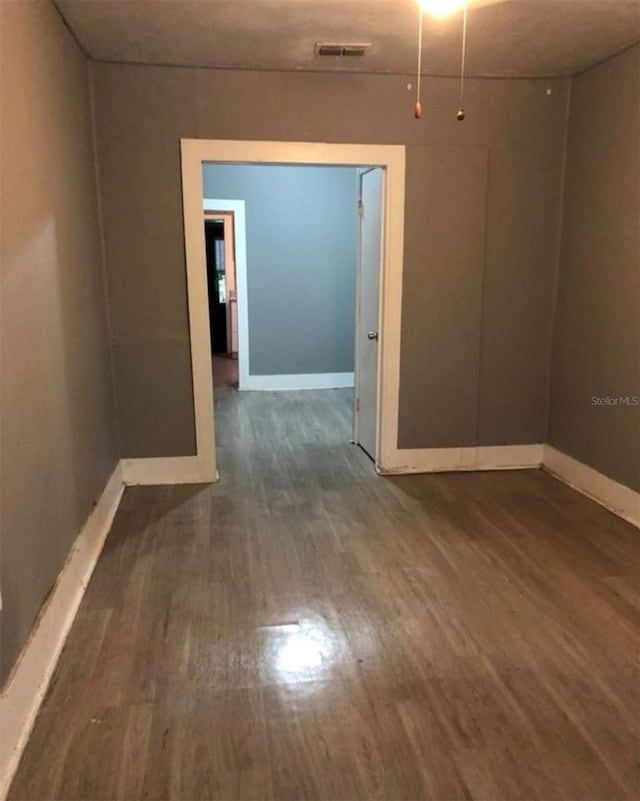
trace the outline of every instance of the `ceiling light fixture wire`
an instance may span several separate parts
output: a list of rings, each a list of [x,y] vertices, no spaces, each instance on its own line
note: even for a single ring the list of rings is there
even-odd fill
[[[468,2],[465,2],[463,9],[462,36],[461,59],[460,84],[460,99],[459,108],[456,117],[459,122],[465,120],[464,101],[465,75],[466,63],[467,32],[468,18]]]
[[[417,66],[416,95],[416,102],[414,108],[414,116],[416,119],[420,119],[422,115],[421,96],[421,82],[422,60],[423,17],[423,11],[422,6],[418,3],[418,43]]]

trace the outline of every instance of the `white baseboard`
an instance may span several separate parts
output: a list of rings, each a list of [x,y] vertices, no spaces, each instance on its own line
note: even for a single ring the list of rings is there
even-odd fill
[[[123,459],[121,463],[124,483],[128,485],[155,485],[211,483],[217,480],[217,475],[211,472],[208,467],[204,467],[199,458],[195,456]]]
[[[543,459],[543,444],[528,444],[523,445],[486,446],[451,448],[399,449],[392,453],[392,462],[379,468],[380,474],[403,474],[454,471],[503,470],[539,468]]]
[[[620,517],[640,528],[640,494],[549,445],[544,445],[543,468],[564,483],[603,506]]]
[[[0,739],[0,800],[5,798],[42,701],[45,695],[59,656],[110,528],[124,489],[121,466],[117,464],[97,503],[75,541],[54,587],[36,621],[29,638],[12,670],[0,697],[0,716],[2,731]]]
[[[283,375],[248,375],[238,389],[250,391],[274,391],[348,388],[354,386],[354,372],[346,373],[299,374]]]

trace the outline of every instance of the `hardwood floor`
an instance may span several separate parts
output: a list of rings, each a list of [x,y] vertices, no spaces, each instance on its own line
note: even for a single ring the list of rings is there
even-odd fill
[[[216,390],[237,389],[238,383],[238,375],[239,367],[237,358],[230,355],[222,354],[215,354],[213,357],[212,369],[214,386]]]
[[[218,485],[128,489],[85,597],[10,792],[10,799],[222,799],[226,801],[328,799],[527,801],[606,801],[638,797],[638,531],[539,471],[378,478],[365,454],[349,444],[350,395],[348,390],[295,393],[217,393],[221,480]]]

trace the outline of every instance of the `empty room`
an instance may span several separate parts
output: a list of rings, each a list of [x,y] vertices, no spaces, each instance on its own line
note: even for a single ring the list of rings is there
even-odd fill
[[[0,424],[0,800],[311,801],[631,801],[640,798],[640,10],[637,0],[0,0]]]

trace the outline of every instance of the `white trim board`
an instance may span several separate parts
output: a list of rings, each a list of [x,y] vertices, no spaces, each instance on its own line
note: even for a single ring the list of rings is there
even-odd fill
[[[34,625],[29,638],[12,670],[0,697],[0,719],[2,723],[2,735],[0,739],[0,799],[4,799],[8,791],[41,704],[44,698],[60,654],[116,513],[124,488],[121,466],[118,462],[94,508],[76,539],[54,586]]]
[[[380,468],[378,472],[382,474],[402,474],[457,471],[501,470],[540,468],[543,457],[543,444],[527,444],[525,445],[483,446],[415,449],[396,449],[394,456],[396,461],[392,469],[387,470]]]
[[[591,467],[556,449],[552,446],[545,444],[544,449],[543,469],[575,490],[595,501],[615,514],[640,528],[640,494],[608,477]]]
[[[144,458],[122,459],[122,465],[123,480],[126,485],[161,485],[211,483],[216,480],[217,476],[211,477],[208,471],[211,466],[207,463],[203,464],[198,456]]]
[[[384,168],[386,177],[384,199],[384,257],[380,279],[378,403],[377,428],[377,466],[381,469],[394,466],[397,447],[399,396],[399,377],[404,237],[405,173],[405,145],[344,144],[332,143],[181,139],[181,161],[186,263],[197,454],[206,475],[200,480],[216,480],[214,417],[205,249],[203,225],[203,190],[202,165],[207,162],[228,163],[326,165],[360,167],[371,166]],[[241,289],[238,281],[239,298]]]
[[[318,389],[350,388],[354,386],[354,372],[346,373],[295,374],[271,375],[248,375],[243,390],[276,391],[311,390]]]

